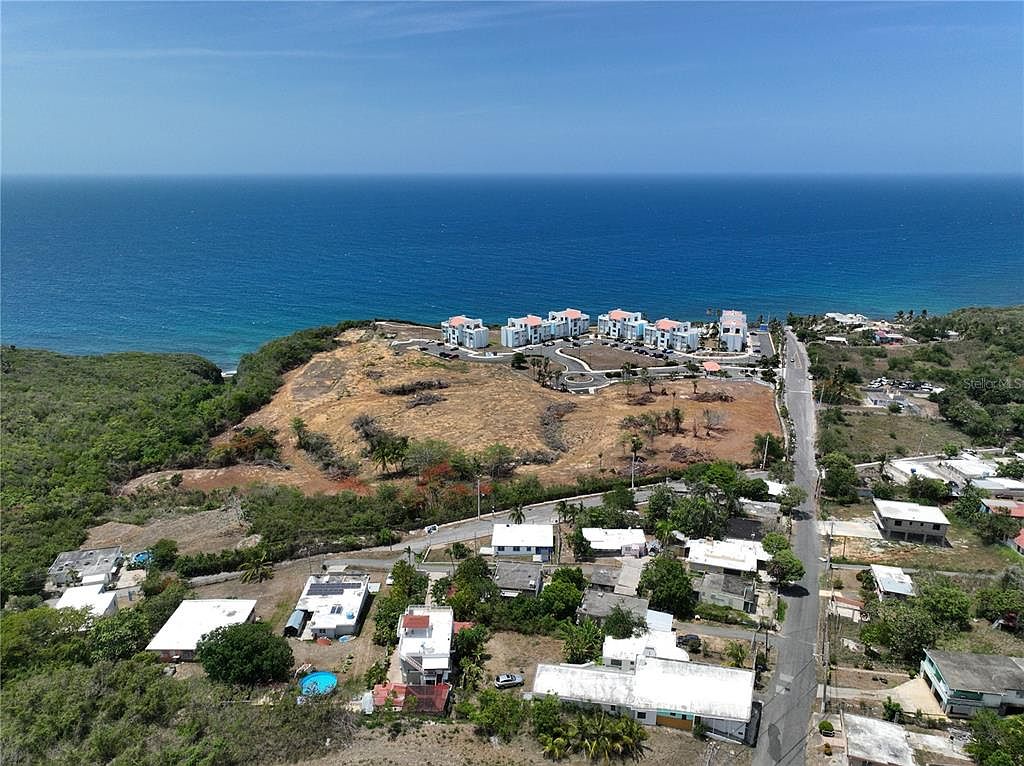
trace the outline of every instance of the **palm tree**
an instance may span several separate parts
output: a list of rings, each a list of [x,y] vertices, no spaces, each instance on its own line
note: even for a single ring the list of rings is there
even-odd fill
[[[647,367],[641,367],[638,374],[639,380],[648,386],[648,392],[653,394],[653,377]]]
[[[554,509],[556,514],[557,523],[562,523],[565,519],[565,515],[568,509],[569,504],[564,499],[557,502]]]
[[[560,761],[567,757],[570,751],[570,743],[557,729],[555,735],[539,734],[538,741],[542,748],[543,755],[555,761]]]
[[[517,503],[509,512],[509,519],[512,523],[517,525],[525,523],[525,513],[522,505]]]
[[[745,662],[748,656],[748,648],[745,642],[739,641],[730,641],[727,645],[725,653],[730,660],[730,664],[734,667],[740,668],[744,667]]]
[[[413,551],[408,544],[403,551],[403,554],[406,555],[408,563],[412,566],[413,558]]]
[[[267,560],[265,552],[260,559],[252,559],[248,561],[243,565],[242,574],[240,580],[244,583],[260,583],[266,580],[273,579],[274,575],[272,566]]]
[[[667,547],[673,538],[672,534],[675,529],[675,524],[668,519],[662,519],[655,523],[655,535],[657,540],[661,543],[663,547]]]
[[[669,416],[673,427],[674,433],[679,434],[681,431],[684,420],[684,415],[682,409],[678,407],[673,407],[670,411]]]

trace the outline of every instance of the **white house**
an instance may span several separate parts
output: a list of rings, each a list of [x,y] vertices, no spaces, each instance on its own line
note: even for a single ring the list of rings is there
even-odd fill
[[[643,529],[635,528],[620,529],[582,528],[581,533],[590,545],[593,551],[599,555],[624,555],[643,556],[646,552],[647,540]]]
[[[449,607],[409,606],[400,619],[397,631],[399,640],[397,651],[403,682],[414,685],[431,685],[446,682],[452,669],[452,647],[454,624],[453,610]]]
[[[491,546],[495,556],[540,557],[540,561],[548,561],[554,549],[554,525],[546,524],[507,524],[494,524],[492,532],[492,541]]]
[[[687,662],[690,658],[685,650],[676,646],[676,634],[670,631],[650,630],[637,636],[621,639],[605,636],[602,653],[603,665],[628,671],[634,671],[639,657],[650,657]]]
[[[915,595],[915,588],[911,577],[902,568],[882,565],[872,564],[870,570],[875,582],[875,590],[880,600],[905,599]]]
[[[724,310],[719,319],[719,339],[726,350],[733,352],[743,351],[747,343],[748,331],[746,314],[736,310]]]
[[[605,314],[598,315],[598,330],[599,334],[618,340],[629,341],[644,340],[647,323],[641,312],[631,312],[620,309],[614,309]]]
[[[104,617],[112,615],[118,610],[116,594],[106,590],[102,584],[95,584],[68,588],[63,593],[57,603],[55,608],[86,609],[91,617]]]
[[[461,315],[456,315],[441,323],[442,330],[445,342],[449,344],[473,349],[486,347],[489,341],[488,330],[480,318],[474,319]]]
[[[841,726],[846,746],[846,753],[849,766],[916,766],[916,762],[906,729],[895,723],[843,713]]]
[[[995,655],[942,651],[928,648],[920,666],[921,674],[946,715],[953,717],[968,717],[983,709],[990,709],[1001,715],[1024,714],[1024,658]]]
[[[973,482],[973,486],[986,492],[993,497],[1011,499],[1024,499],[1024,482],[1012,478],[1004,477],[991,476],[986,478],[977,480]]]
[[[936,464],[937,469],[949,479],[959,486],[964,486],[969,482],[990,478],[996,474],[997,466],[969,455],[957,458],[942,460]]]
[[[511,348],[541,343],[552,338],[552,324],[535,315],[529,314],[522,317],[510,317],[506,325],[501,328],[501,345]]]
[[[549,311],[547,322],[552,326],[553,337],[559,338],[578,337],[589,332],[590,326],[590,316],[577,309],[567,308],[562,311]]]
[[[303,635],[302,625],[307,622],[312,638],[336,638],[343,635],[353,635],[357,632],[368,598],[370,575],[359,573],[314,575],[309,577],[285,629],[285,635]]]
[[[664,350],[671,349],[682,351],[693,350],[699,347],[701,334],[700,330],[687,322],[681,322],[667,318],[663,318],[645,326],[644,337],[645,344]]]
[[[945,544],[945,536],[949,526],[949,521],[938,507],[920,505],[916,503],[873,498],[875,508],[874,517],[880,532],[885,538],[916,542]]]
[[[772,558],[759,541],[728,538],[724,540],[702,539],[691,539],[684,543],[684,554],[690,569],[695,571],[724,573],[733,575],[754,574]]]
[[[48,583],[55,588],[60,588],[79,585],[109,585],[118,571],[123,560],[122,549],[118,546],[104,548],[60,552],[48,570]]]
[[[159,653],[161,661],[194,660],[197,645],[204,636],[219,628],[254,621],[256,599],[190,599],[182,602],[177,609],[153,638],[145,649]]]
[[[740,742],[750,742],[755,732],[747,730],[752,717],[754,676],[752,671],[643,656],[639,656],[632,672],[590,665],[538,664],[533,687],[534,695],[551,695],[568,702],[600,708],[613,714],[629,716],[646,725],[663,725],[689,730],[698,719],[711,734]]]

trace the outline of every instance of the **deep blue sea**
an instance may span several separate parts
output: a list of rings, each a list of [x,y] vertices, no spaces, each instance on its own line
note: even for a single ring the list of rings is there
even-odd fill
[[[1021,178],[707,178],[701,177],[483,178],[242,178],[38,179],[6,177],[2,182],[2,260],[0,264],[0,336],[4,342],[77,353],[135,350],[196,352],[228,368],[260,343],[300,328],[349,318],[394,317],[433,323],[458,312],[500,323],[508,316],[574,306],[593,314],[619,306],[657,316],[704,320],[709,309],[740,308],[752,317],[833,310],[889,315],[900,309],[943,311],[966,305],[1002,305],[1024,302],[1024,185]]]

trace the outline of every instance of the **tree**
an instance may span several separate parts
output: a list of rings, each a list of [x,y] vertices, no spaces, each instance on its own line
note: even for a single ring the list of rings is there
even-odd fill
[[[564,580],[550,582],[541,592],[539,597],[547,613],[558,619],[570,618],[574,615],[582,600],[582,592],[571,583]]]
[[[683,620],[691,618],[695,611],[697,600],[693,591],[690,577],[683,563],[666,554],[662,553],[651,560],[644,568],[638,586],[638,593],[649,597],[651,607],[657,610],[666,611]]]
[[[861,639],[868,644],[886,646],[897,657],[908,662],[916,662],[922,657],[925,649],[933,647],[943,632],[928,612],[912,603],[889,600],[875,603],[871,621],[861,629]]]
[[[663,547],[667,547],[673,539],[673,533],[675,530],[675,526],[670,519],[661,519],[655,525],[654,534]]]
[[[822,484],[822,490],[827,496],[842,502],[851,502],[856,498],[855,491],[858,481],[856,470],[851,460],[844,453],[834,452],[823,457],[822,463],[826,470],[825,478]]]
[[[971,720],[971,742],[966,746],[967,751],[980,766],[1020,766],[1024,761],[1024,716],[1018,715],[1001,718],[991,709],[980,709]]]
[[[783,492],[779,497],[782,512],[789,516],[796,508],[806,501],[808,496],[806,490],[795,484],[788,484]]]
[[[625,639],[641,633],[646,630],[646,623],[644,619],[635,617],[632,613],[617,604],[603,621],[603,626],[605,634],[617,639]]]
[[[593,551],[589,542],[583,534],[580,526],[575,526],[569,537],[569,544],[577,561],[582,561],[587,560],[593,557]]]
[[[647,509],[647,517],[649,525],[652,527],[659,521],[667,519],[675,501],[675,497],[670,488],[660,483],[651,493],[648,500]]]
[[[728,514],[726,510],[714,503],[709,499],[695,494],[681,500],[672,512],[670,519],[676,529],[691,538],[721,538],[724,534],[728,524]]]
[[[242,574],[240,580],[244,583],[260,583],[266,580],[272,579],[274,575],[273,566],[267,559],[266,553],[263,553],[259,559],[251,559],[243,565]]]
[[[900,723],[902,719],[903,709],[901,704],[893,700],[890,695],[886,699],[883,703],[883,719],[887,721],[891,721],[896,723]]]
[[[766,568],[769,575],[779,588],[800,580],[804,575],[805,569],[803,564],[789,548],[777,552],[768,563]]]
[[[602,498],[602,504],[606,510],[613,512],[620,512],[628,510],[635,510],[636,504],[634,493],[627,487],[623,485],[618,485],[604,494]]]
[[[525,523],[525,512],[522,505],[516,503],[510,510],[508,515],[509,519],[513,524],[518,525]]]
[[[586,588],[586,580],[582,570],[578,567],[561,567],[552,573],[551,578],[551,582],[566,582],[572,585],[582,593]]]
[[[641,383],[647,385],[649,393],[653,393],[653,384],[654,380],[648,367],[640,367],[638,374],[638,378]]]
[[[673,407],[669,412],[669,418],[673,427],[673,433],[677,434],[681,433],[685,418],[683,410],[678,407]]]
[[[941,626],[960,631],[969,628],[971,612],[971,600],[967,593],[947,577],[935,576],[918,583],[919,595],[917,600],[919,605]]]
[[[197,646],[197,656],[208,676],[213,680],[226,683],[251,685],[265,682],[286,680],[293,664],[293,654],[287,641],[282,637],[273,634],[266,623],[243,623],[216,629],[204,637]]]
[[[978,519],[981,514],[981,501],[989,496],[986,492],[969,483],[961,492],[959,497],[950,507],[954,515],[961,520],[970,522]]]
[[[749,654],[749,650],[746,642],[740,641],[729,641],[726,647],[725,654],[729,659],[731,667],[743,668]]]
[[[577,626],[567,621],[563,622],[558,635],[563,641],[563,657],[568,664],[580,664],[592,661],[600,657],[603,649],[604,634],[598,624],[589,618],[585,618]]]
[[[491,736],[495,736],[507,743],[519,733],[528,713],[527,704],[517,696],[510,694],[503,694],[493,689],[486,689],[479,694],[477,707],[469,716],[479,732]]]
[[[514,469],[515,463],[514,453],[509,447],[503,444],[497,443],[486,448],[476,457],[482,470],[493,479],[498,479],[511,475]]]
[[[781,551],[790,549],[790,544],[788,539],[783,535],[777,532],[769,532],[764,535],[761,541],[762,546],[768,554],[774,555]]]
[[[752,457],[755,465],[765,468],[784,459],[786,454],[781,437],[768,433],[756,433],[753,440]]]
[[[153,566],[163,571],[168,571],[173,569],[178,552],[178,547],[176,541],[164,538],[154,543],[149,550]]]

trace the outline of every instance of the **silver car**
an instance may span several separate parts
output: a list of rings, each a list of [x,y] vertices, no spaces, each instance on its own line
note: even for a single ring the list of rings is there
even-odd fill
[[[514,674],[502,674],[495,677],[494,686],[497,689],[502,689],[511,688],[524,685],[525,680],[522,675]]]

